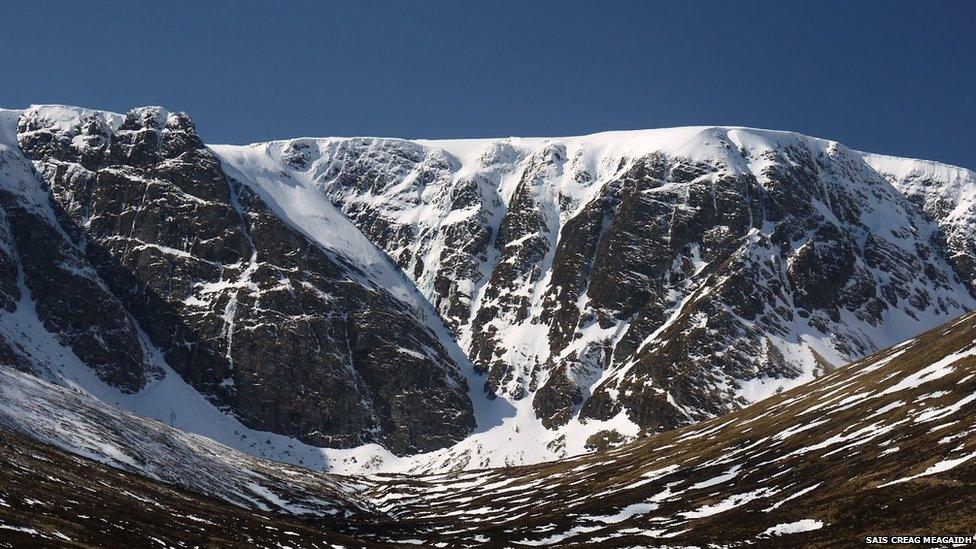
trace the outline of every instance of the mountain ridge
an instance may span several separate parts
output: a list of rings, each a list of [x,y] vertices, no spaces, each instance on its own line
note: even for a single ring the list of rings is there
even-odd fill
[[[971,532],[975,476],[976,177],[970,170],[855,151],[836,142],[785,132],[711,126],[605,133],[567,138],[423,141],[361,138],[289,140],[243,146],[205,145],[188,116],[149,106],[122,115],[60,106],[0,112],[0,439],[5,485],[0,487],[0,532],[37,540],[229,540],[287,544],[298,532],[327,543],[378,545],[753,544],[826,546],[880,530],[922,534]],[[50,496],[77,491],[91,516]],[[125,493],[103,493],[113,480],[126,486]],[[106,513],[105,501],[130,511]]]
[[[541,142],[555,140],[581,140],[594,137],[609,136],[623,137],[630,135],[667,130],[741,130],[762,133],[789,135],[823,142],[844,144],[842,141],[791,130],[768,128],[755,126],[718,124],[714,125],[687,125],[609,130],[604,130],[588,133],[546,136],[517,135],[478,137],[407,137],[388,135],[308,135],[241,143],[212,143],[213,146],[240,147],[248,147],[308,140],[351,140],[355,139],[386,140],[418,143],[434,146],[453,143],[462,144],[473,144],[503,141],[516,141]],[[879,153],[843,145],[853,152],[863,155],[869,155],[914,163],[930,164],[936,167],[944,167],[971,173],[975,170],[944,161],[885,153]]]
[[[434,138],[406,137],[387,135],[308,135],[235,144],[219,142],[209,143],[208,146],[249,147],[308,140],[348,140],[361,139],[412,142],[434,145],[456,142],[461,143],[486,143],[510,140],[541,141],[558,140],[577,140],[600,136],[621,136],[666,130],[742,130],[763,133],[789,135],[829,143],[843,144],[842,141],[812,135],[792,130],[765,128],[756,126],[719,124],[715,125],[701,124],[663,127],[605,130],[589,133],[552,136],[501,136],[446,138]],[[855,153],[904,162],[908,165],[914,163],[919,163],[938,168],[946,168],[964,173],[975,173],[976,168],[968,168],[948,162],[923,158],[876,152],[844,146]],[[102,109],[81,107],[58,103],[37,103],[24,108],[12,108],[0,106],[0,111],[6,116],[18,117],[30,109],[40,107],[61,107],[89,113],[102,113],[121,118],[123,115]],[[164,107],[156,105],[145,105],[144,107],[169,110]],[[9,139],[13,134],[5,136]]]

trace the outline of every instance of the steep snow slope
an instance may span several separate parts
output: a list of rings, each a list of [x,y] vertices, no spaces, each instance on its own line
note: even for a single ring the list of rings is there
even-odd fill
[[[499,423],[452,448],[418,459],[419,467],[490,466],[539,461],[613,445],[637,435],[713,417],[811,379],[835,367],[916,334],[975,307],[976,303],[948,260],[938,225],[902,196],[864,156],[837,143],[786,132],[720,127],[694,127],[598,134],[573,138],[436,141],[371,138],[301,139],[244,146],[213,146],[219,156],[242,171],[259,170],[291,185],[319,190],[394,258],[445,318],[482,377],[469,379],[476,408]]]
[[[886,178],[908,198],[921,206],[930,217],[938,222],[944,233],[952,262],[971,287],[976,286],[976,173],[966,169],[929,161],[901,158],[865,153],[865,161]]]

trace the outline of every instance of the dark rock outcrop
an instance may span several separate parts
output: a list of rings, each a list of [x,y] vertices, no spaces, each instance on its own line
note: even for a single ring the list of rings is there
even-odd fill
[[[114,311],[80,291],[78,285],[54,278],[37,289],[39,314],[58,323],[57,331],[71,338],[71,323],[122,322],[131,314],[166,360],[188,382],[217,405],[232,412],[249,427],[289,435],[314,445],[344,447],[377,441],[399,454],[440,448],[462,438],[475,425],[460,368],[418,310],[372,282],[359,264],[313,240],[278,216],[248,185],[225,174],[220,160],[201,142],[189,117],[155,108],[135,109],[118,121],[89,111],[68,124],[43,107],[25,112],[18,126],[19,146],[44,178],[67,247],[79,250],[78,260],[90,265]],[[42,273],[54,273],[51,246],[36,246],[37,260],[20,252],[28,281],[44,280]],[[132,333],[101,327],[91,333],[128,335],[131,340],[105,342],[118,353],[140,342]],[[111,385],[137,391],[138,382],[103,376]],[[78,316],[69,303],[92,307],[106,314]],[[88,364],[90,352],[81,341],[82,357]],[[54,236],[33,232],[34,238],[48,239]]]

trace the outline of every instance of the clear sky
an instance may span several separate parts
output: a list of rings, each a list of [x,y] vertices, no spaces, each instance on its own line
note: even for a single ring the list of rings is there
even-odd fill
[[[739,125],[791,130],[839,140],[858,149],[940,160],[976,169],[976,0],[896,1],[601,1],[581,2],[503,1],[193,2],[6,2],[0,3],[0,107],[57,102],[118,111],[153,103],[190,113],[208,143],[242,143],[294,136],[375,135],[423,138],[574,135],[605,130],[712,124]]]

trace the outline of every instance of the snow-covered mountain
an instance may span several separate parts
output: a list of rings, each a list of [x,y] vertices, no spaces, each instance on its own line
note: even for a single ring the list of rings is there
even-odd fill
[[[132,508],[145,531],[127,533],[129,541],[148,539],[163,528],[145,519],[151,506],[187,540],[220,534],[284,544],[290,527],[333,542],[494,544],[764,542],[787,534],[803,542],[863,534],[861,519],[910,530],[923,521],[921,501],[933,501],[960,526],[972,518],[974,333],[976,301],[976,175],[959,167],[852,151],[835,142],[790,133],[727,127],[676,128],[561,138],[434,141],[369,138],[300,139],[242,146],[205,146],[187,115],[147,106],[122,115],[64,106],[40,106],[21,111],[0,110],[0,445],[16,447],[0,460],[0,531],[55,540],[65,534],[38,518],[56,516],[80,539],[99,540],[98,528],[124,529],[124,518],[101,512],[97,529],[68,505],[23,496],[21,476],[91,501],[108,482],[108,470],[64,451],[114,467],[129,490],[106,497]],[[202,516],[180,515],[180,499]],[[164,482],[190,492],[167,492]]]
[[[437,141],[372,138],[299,139],[244,146],[215,146],[217,154],[243,171],[259,169],[324,194],[396,262],[440,312],[474,363],[489,398],[498,398],[500,424],[432,457],[426,463],[490,466],[557,458],[720,415],[816,377],[850,361],[910,337],[974,308],[969,261],[973,227],[972,208],[972,172],[922,161],[889,159],[848,149],[839,143],[791,133],[728,127],[690,127],[561,138]]]
[[[42,106],[0,113],[0,362],[254,455],[334,471],[434,471],[540,462],[618,445],[630,439],[719,416],[802,383],[976,308],[973,296],[974,176],[967,169],[851,151],[839,143],[785,132],[725,127],[675,128],[558,138],[437,141],[366,138],[299,139],[242,146],[205,146],[187,115],[149,106],[122,115],[64,106]]]

